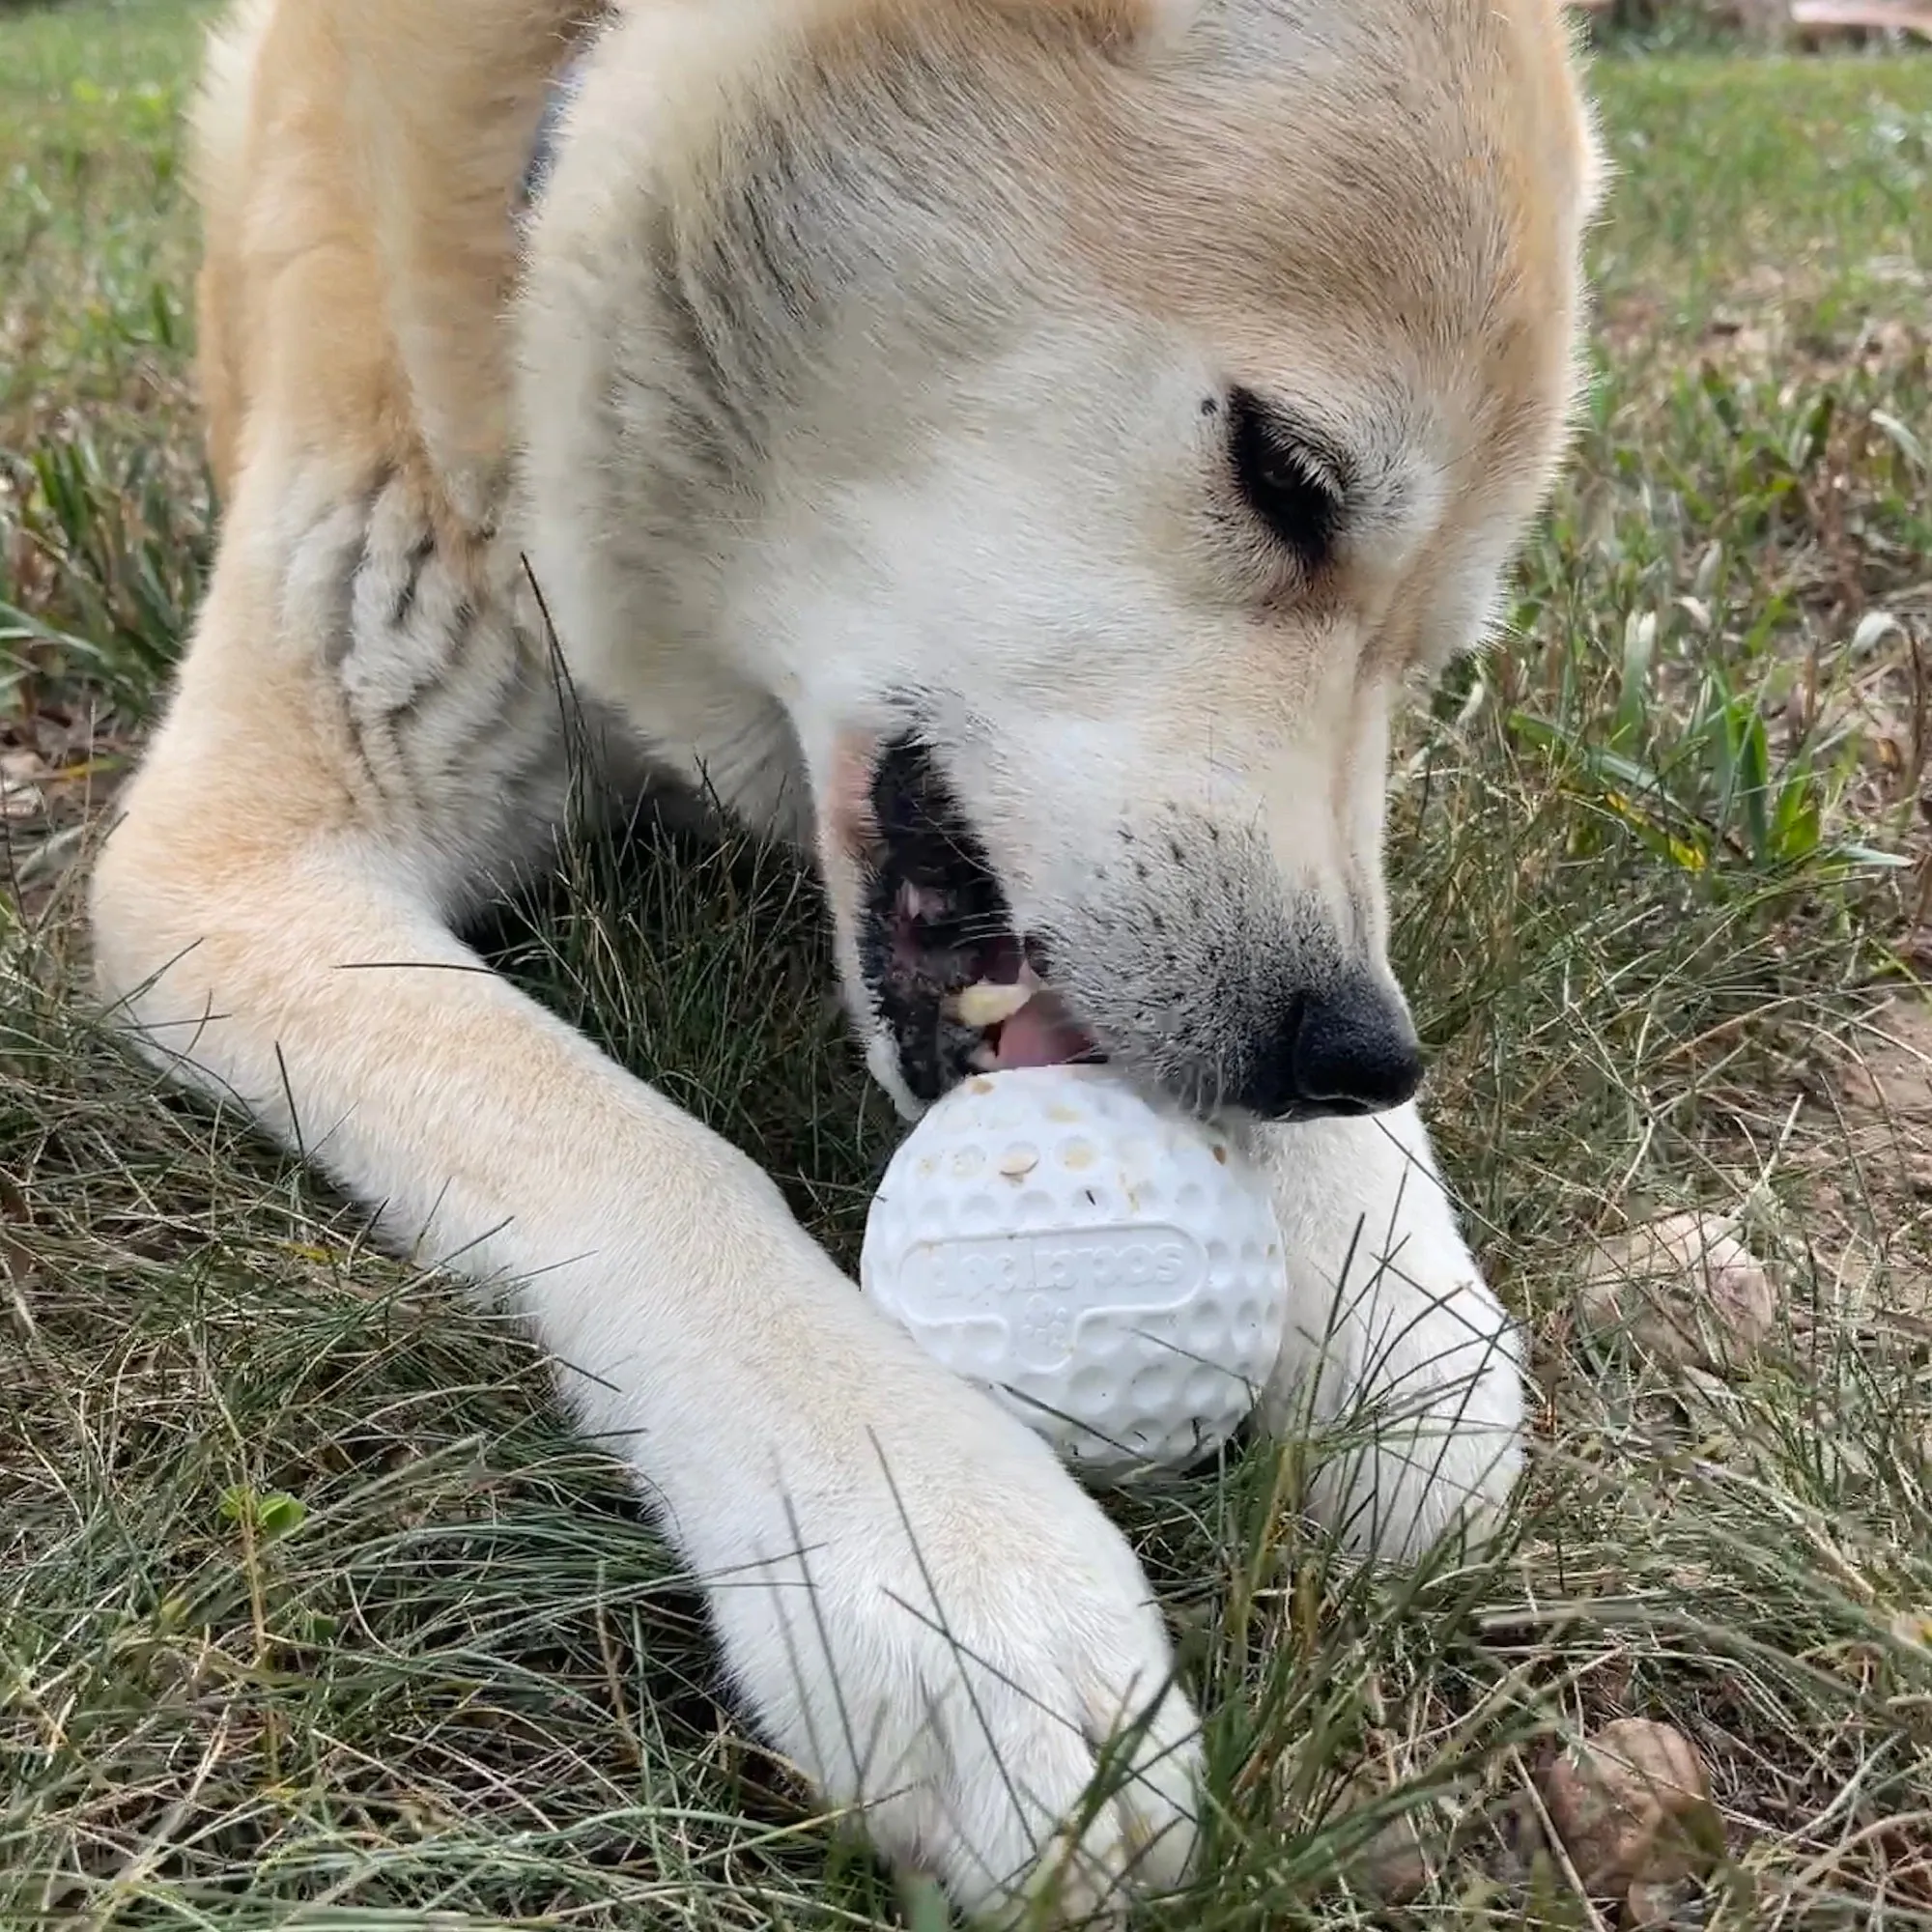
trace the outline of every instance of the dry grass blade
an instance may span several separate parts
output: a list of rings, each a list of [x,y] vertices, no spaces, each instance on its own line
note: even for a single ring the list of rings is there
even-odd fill
[[[1932,1274],[1920,1094],[1898,1052],[1925,1024],[1911,919],[1928,848],[1921,669],[1932,636],[1924,210],[1932,196],[1932,62],[1607,53],[1596,65],[1622,183],[1593,247],[1605,290],[1596,376],[1575,467],[1521,566],[1514,639],[1458,676],[1406,744],[1392,831],[1403,956],[1434,1059],[1432,1109],[1487,1262],[1536,1335],[1539,1463],[1503,1547],[1400,1578],[1345,1563],[1296,1511],[1314,1462],[1363,1430],[1158,1484],[1122,1511],[1176,1620],[1209,1726],[1208,1853],[1198,1888],[1146,1921],[1198,1932],[1408,1924],[1579,1927],[1617,1921],[1533,1802],[1549,1757],[1620,1718],[1667,1722],[1708,1767],[1726,1854],[1672,1910],[1714,1932],[1932,1924]],[[156,1094],[86,1018],[72,888],[50,864],[28,918],[0,910],[0,1921],[126,1927],[507,1925],[824,1928],[945,1922],[929,1892],[903,1897],[745,1734],[716,1680],[698,1606],[606,1456],[563,1431],[542,1367],[515,1332],[371,1249],[340,1204],[237,1126]],[[191,251],[176,128],[200,5],[73,0],[0,17],[0,746],[49,798],[63,771],[110,784],[191,610],[208,512],[185,405],[185,273]],[[825,994],[822,923],[810,883],[766,853],[703,848],[654,828],[579,842],[556,888],[488,935],[498,962],[773,1169],[805,1220],[849,1262],[893,1122],[864,1086]],[[1581,1258],[1634,1227],[1693,1208],[1735,1224],[1780,1293],[1776,1321],[1746,1356],[1659,1352],[1573,1320]]]

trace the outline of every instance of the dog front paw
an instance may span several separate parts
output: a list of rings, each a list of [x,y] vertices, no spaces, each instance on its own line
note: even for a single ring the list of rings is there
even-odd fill
[[[1256,1137],[1254,1151],[1270,1176],[1290,1270],[1290,1319],[1278,1364],[1260,1404],[1260,1420],[1276,1436],[1309,1437],[1313,1463],[1307,1499],[1312,1510],[1357,1553],[1413,1561],[1453,1528],[1479,1539],[1494,1527],[1521,1473],[1525,1406],[1520,1333],[1484,1281],[1439,1179],[1421,1119],[1411,1104],[1372,1118],[1324,1120],[1265,1130]]]
[[[1199,1752],[1196,1717],[1174,1681],[1170,1646],[1138,1561],[1122,1536],[1034,1436],[977,1394],[946,1383],[941,1413],[871,1432],[868,1466],[798,1473],[781,1519],[748,1501],[747,1562],[713,1585],[711,1603],[729,1666],[767,1735],[836,1804],[859,1806],[874,1844],[896,1865],[934,1874],[968,1914],[1007,1918],[1023,1909],[1030,1924],[1120,1924],[1131,1894],[1179,1884],[1191,1859]]]
[[[1306,1321],[1290,1339],[1261,1405],[1261,1420],[1277,1436],[1307,1435],[1317,1462],[1309,1479],[1308,1505],[1354,1552],[1404,1562],[1416,1560],[1452,1530],[1479,1543],[1494,1529],[1522,1473],[1525,1409],[1519,1329],[1488,1289],[1463,1241],[1453,1235],[1412,1240],[1392,1257],[1356,1255],[1360,1282],[1344,1278],[1320,1313],[1328,1318],[1321,1333]]]

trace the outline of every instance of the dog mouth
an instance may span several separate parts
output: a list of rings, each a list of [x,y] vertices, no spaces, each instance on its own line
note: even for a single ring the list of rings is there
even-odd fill
[[[1053,981],[1048,951],[1041,938],[1017,930],[1009,899],[980,840],[935,765],[930,751],[915,738],[900,738],[885,748],[872,774],[859,927],[859,963],[872,1005],[892,1037],[902,1078],[914,1098],[927,1104],[975,1072],[1098,1060],[1104,1056]]]

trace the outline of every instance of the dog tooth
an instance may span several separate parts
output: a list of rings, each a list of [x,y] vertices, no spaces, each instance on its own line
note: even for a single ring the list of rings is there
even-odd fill
[[[921,886],[910,880],[902,880],[899,884],[896,898],[896,907],[900,916],[915,922],[930,922],[944,915],[948,905],[947,896],[934,889]]]
[[[979,981],[962,988],[948,1000],[948,1012],[966,1026],[983,1028],[1004,1022],[1023,1008],[1033,996],[1034,988],[1025,984]]]

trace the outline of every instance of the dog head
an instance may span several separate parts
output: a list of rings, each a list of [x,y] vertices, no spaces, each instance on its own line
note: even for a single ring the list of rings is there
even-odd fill
[[[1421,1075],[1414,1031],[1388,964],[1381,846],[1391,723],[1406,691],[1486,635],[1507,563],[1559,462],[1574,390],[1581,234],[1596,196],[1597,155],[1554,0],[847,0],[724,8],[668,4],[628,14],[594,56],[556,177],[564,207],[537,251],[540,320],[525,357],[576,357],[574,401],[549,400],[529,425],[575,538],[582,624],[648,667],[654,707],[776,719],[806,770],[847,992],[875,1071],[910,1112],[975,1068],[1100,1053],[1194,1104],[1278,1118],[1377,1110],[1409,1098]]]

